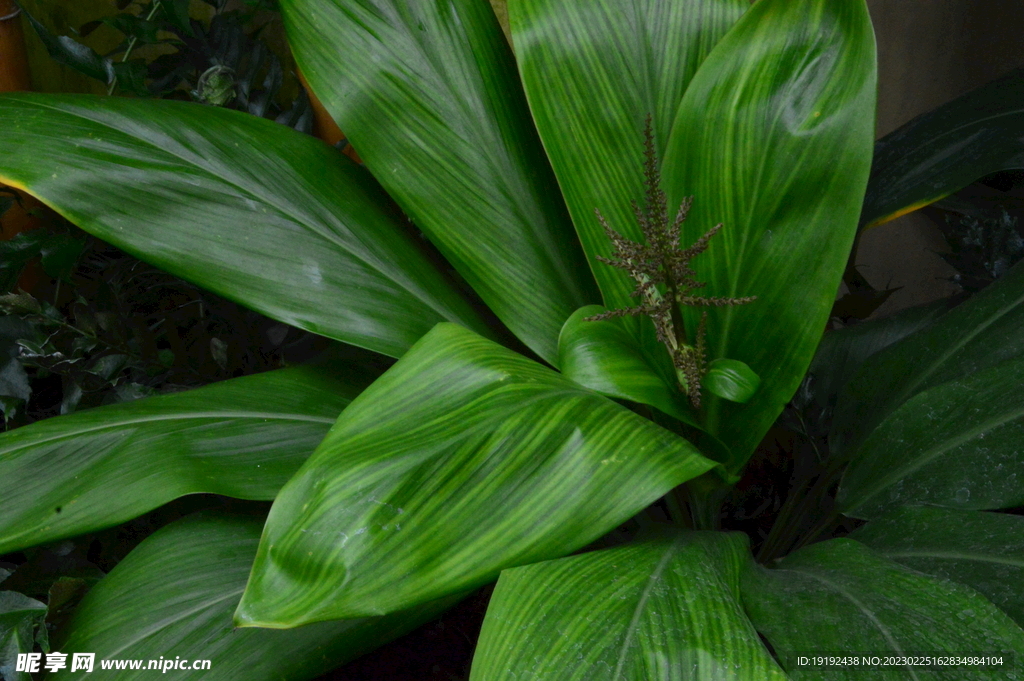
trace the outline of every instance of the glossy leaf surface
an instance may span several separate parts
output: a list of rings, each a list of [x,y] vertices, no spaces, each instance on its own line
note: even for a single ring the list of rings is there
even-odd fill
[[[609,681],[625,679],[675,681],[717,678],[758,681],[783,681],[787,678],[760,641],[740,602],[740,576],[750,558],[747,538],[740,533],[667,533],[662,537],[615,548],[503,571],[489,605],[473,663],[471,681],[530,679],[538,681]]]
[[[758,296],[752,304],[709,308],[707,328],[708,360],[726,358],[744,361],[761,378],[762,387],[744,406],[708,395],[704,417],[705,428],[733,449],[732,471],[741,466],[794,393],[811,360],[831,310],[852,243],[871,160],[875,103],[875,43],[865,0],[759,0],[744,15],[704,61],[682,99],[664,155],[662,169],[669,207],[692,195],[695,200],[683,230],[682,243],[691,244],[716,224],[724,225],[704,253],[693,260],[698,280],[708,282],[702,296]],[[685,308],[689,336],[696,334],[701,310]]]
[[[820,343],[795,401],[803,406],[808,406],[813,403],[817,408],[830,410],[834,407],[839,394],[868,358],[900,340],[932,323],[946,311],[946,301],[906,309],[885,318],[863,322],[825,333]]]
[[[838,539],[811,545],[783,559],[775,569],[754,568],[743,584],[743,602],[756,628],[768,639],[791,680],[841,680],[902,681],[906,679],[930,679],[955,681],[1017,678],[1013,666],[934,667],[922,670],[906,666],[798,666],[796,656],[831,655],[980,655],[1008,653],[1019,660],[1024,651],[1024,632],[1010,618],[975,591],[957,583],[933,578],[889,561],[851,539]]]
[[[587,306],[574,313],[566,322],[559,337],[559,368],[564,376],[581,385],[606,395],[652,406],[667,414],[692,425],[698,425],[697,415],[680,389],[667,353],[663,353],[660,363],[644,352],[638,342],[628,331],[621,319],[587,321],[586,318],[608,311],[603,306]]]
[[[1024,168],[1024,70],[1017,70],[920,116],[878,141],[861,221],[865,227],[873,227],[939,200],[987,175],[1001,170]]]
[[[718,359],[710,363],[706,374],[701,381],[701,385],[710,393],[727,400],[739,403],[746,403],[754,396],[760,385],[760,377],[750,369],[748,365],[737,360],[725,359]]]
[[[263,119],[220,108],[179,102],[61,95],[18,94],[0,97],[0,147],[0,181],[33,194],[83,229],[156,266],[288,324],[396,357],[439,321],[454,320],[486,334],[486,327],[405,233],[384,192],[362,169],[319,141]]]
[[[124,522],[182,495],[205,492],[246,499],[270,500],[319,444],[338,415],[366,383],[333,379],[320,368],[299,367],[230,380],[193,390],[102,407],[40,421],[0,435],[0,493],[5,511],[0,515],[0,554]]]
[[[714,467],[687,442],[602,396],[571,383],[556,373],[457,326],[442,323],[347,408],[322,445],[276,498],[236,621],[246,626],[295,626],[312,621],[386,613],[487,583],[505,568],[558,557],[588,544],[679,484]]]
[[[30,673],[16,671],[18,654],[31,653],[34,647],[34,631],[37,626],[45,627],[44,621],[47,610],[46,604],[14,591],[0,591],[0,677],[6,681],[31,681]]]
[[[844,475],[837,498],[837,508],[846,515],[862,518],[873,518],[891,508],[903,505],[926,504],[968,510],[1008,508],[1024,504],[1024,374],[1024,357],[1007,361],[979,373],[959,378],[917,394],[894,411],[859,447]]]
[[[861,367],[840,396],[830,439],[833,451],[851,457],[867,436],[900,405],[919,393],[957,378],[983,371],[1007,360],[1024,355],[1024,267],[1017,265],[1001,278],[924,329],[907,337],[874,356]]]
[[[1009,514],[951,510],[927,507],[906,507],[870,522],[850,535],[891,560],[924,573],[968,585],[985,596],[1020,625],[1024,625],[1024,598],[1020,586],[1024,581],[1024,517]]]
[[[281,3],[292,48],[308,82],[379,181],[500,318],[523,341],[549,363],[556,360],[558,331],[570,314],[584,304],[595,302],[596,294],[568,216],[526,107],[511,51],[487,0],[454,0],[443,3],[411,3],[404,0],[286,0]]]
[[[651,114],[659,154],[664,151],[683,93],[707,54],[750,5],[744,0],[605,0],[590,2],[563,0],[513,0],[508,7],[517,59],[530,106],[606,305],[612,309],[635,305],[629,294],[636,285],[625,273],[597,261],[596,256],[610,256],[611,243],[594,216],[599,208],[612,227],[635,242],[642,238],[629,203],[643,198],[642,156],[644,120]],[[623,321],[635,336],[639,327],[635,318]]]
[[[48,676],[52,679],[150,679],[158,672],[144,668],[140,670],[100,670],[100,659],[163,659],[210,660],[209,670],[161,670],[160,678],[220,681],[252,680],[301,681],[317,676],[392,639],[439,615],[454,603],[453,599],[382,618],[358,619],[318,624],[293,630],[235,629],[230,616],[241,594],[258,542],[261,524],[258,519],[215,514],[196,514],[171,524],[145,540],[86,596],[67,627],[61,651],[96,652],[95,672],[68,673],[70,668]]]

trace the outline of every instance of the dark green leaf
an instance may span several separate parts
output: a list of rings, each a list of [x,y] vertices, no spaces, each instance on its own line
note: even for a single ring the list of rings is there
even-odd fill
[[[186,36],[195,36],[191,25],[189,11],[190,0],[163,0],[161,3],[161,10],[167,20],[182,34]]]
[[[0,677],[5,681],[31,681],[31,677],[28,673],[16,671],[17,655],[21,653],[32,652],[34,645],[33,631],[38,627],[44,627],[47,605],[14,591],[0,591]]]
[[[614,229],[634,240],[642,239],[629,203],[643,198],[642,154],[644,119],[651,114],[658,152],[665,149],[683,94],[704,58],[749,6],[747,0],[621,0],[614,2],[579,2],[567,0],[521,0],[508,4],[509,15],[517,57],[530,106],[607,307],[622,308],[636,304],[628,295],[636,285],[626,274],[596,260],[611,255],[611,244],[594,215],[599,208]],[[623,322],[637,336],[637,321],[631,318]]]
[[[46,49],[51,58],[84,74],[105,83],[109,83],[114,78],[114,72],[112,60],[103,57],[87,46],[82,44],[67,36],[55,36],[32,16],[26,12],[27,17]]]
[[[708,310],[707,337],[709,360],[727,358],[743,361],[760,376],[763,385],[745,406],[708,395],[704,417],[704,428],[724,441],[734,453],[729,470],[739,470],[796,390],[813,356],[829,316],[854,236],[870,164],[875,112],[876,66],[874,38],[865,0],[761,0],[753,5],[704,61],[682,99],[664,155],[663,174],[670,207],[693,195],[695,201],[683,229],[682,243],[692,243],[719,222],[725,225],[704,254],[693,260],[697,280],[708,282],[704,296],[758,296],[750,305],[717,307]],[[684,311],[690,338],[699,326],[700,310],[688,306]]]
[[[67,281],[86,244],[86,240],[62,234],[53,234],[43,244],[41,248],[41,260],[44,271],[50,277]]]
[[[736,681],[786,681],[786,677],[760,641],[740,602],[740,576],[749,558],[747,537],[739,533],[665,533],[666,536],[617,548],[503,571],[490,602],[473,661],[471,681],[494,681],[510,679],[537,679],[565,681],[616,681],[624,679],[671,681],[724,677]]]
[[[1024,70],[1017,70],[916,118],[876,143],[871,176],[860,222],[867,227],[878,225],[941,199],[998,170],[1024,168]]]
[[[400,355],[436,322],[449,319],[486,333],[486,326],[409,239],[378,185],[346,157],[317,140],[273,123],[238,112],[179,102],[25,94],[0,96],[0,118],[10,123],[0,128],[0,174],[2,181],[36,195],[80,227],[161,268],[289,324],[393,356]]]
[[[794,400],[802,409],[814,404],[820,410],[831,411],[841,390],[868,358],[914,332],[932,323],[946,311],[947,304],[945,300],[907,309],[885,318],[859,323],[825,333],[810,366],[804,383]]]
[[[38,256],[47,236],[46,230],[37,229],[17,234],[11,240],[0,241],[0,294],[9,292],[14,288],[22,272],[29,261]]]
[[[841,394],[837,404],[831,442],[833,451],[851,457],[867,436],[899,406],[917,394],[946,382],[990,368],[1002,362],[1024,354],[1024,266],[1018,264],[999,280],[957,307],[941,316],[932,324],[892,345],[866,361]]]
[[[158,23],[133,14],[123,13],[102,19],[103,22],[123,34],[127,38],[135,38],[138,44],[146,44],[158,42],[157,34],[160,28]]]
[[[236,621],[243,626],[293,626],[321,620],[386,613],[481,585],[497,577],[501,569],[564,555],[588,544],[676,486],[715,466],[687,442],[605,398],[580,387],[552,371],[457,326],[442,323],[350,405],[313,456],[277,496]]]
[[[596,298],[592,281],[525,103],[511,51],[492,10],[483,0],[454,0],[440,5],[399,0],[286,0],[282,5],[291,44],[305,77],[370,169],[411,218],[424,231],[508,327],[533,350],[553,364],[557,356],[558,333],[569,314]]]
[[[1000,509],[1024,504],[1024,448],[1021,444],[1024,436],[1024,362],[1024,357],[1004,362],[981,372],[958,378],[917,394],[892,412],[864,441],[853,456],[843,478],[837,498],[837,507],[846,515],[861,518],[871,518],[897,506],[924,504],[967,510]]]
[[[877,552],[898,563],[927,574],[968,585],[984,595],[1019,624],[1024,626],[1024,594],[1019,587],[1024,581],[1024,516],[972,511],[958,511],[926,507],[905,507],[871,522],[854,532],[850,537],[867,545]]]
[[[667,352],[662,354],[660,363],[649,358],[624,326],[621,319],[585,321],[589,317],[608,311],[602,306],[587,306],[574,313],[566,322],[559,337],[559,350],[558,365],[564,376],[579,384],[608,396],[632,401],[652,406],[667,414],[692,425],[698,425],[696,414],[685,395],[680,391]]]
[[[127,92],[142,97],[148,96],[152,94],[146,84],[146,80],[148,72],[147,64],[144,59],[135,59],[125,62],[118,62],[113,65],[118,87],[122,92]]]
[[[847,539],[838,539],[811,545],[782,560],[774,569],[754,568],[743,583],[743,603],[757,630],[765,636],[793,681],[878,680],[932,679],[942,681],[1017,679],[1014,665],[1024,652],[1024,631],[976,591],[959,584],[931,577],[884,559],[857,542]],[[864,656],[1003,655],[1003,666],[944,666],[925,668],[900,665],[798,666],[796,657],[817,655]]]
[[[164,670],[157,678],[220,681],[254,680],[301,681],[315,677],[394,638],[439,615],[458,598],[432,603],[420,608],[382,618],[358,619],[317,624],[292,630],[234,629],[230,615],[243,589],[258,542],[261,524],[259,520],[214,514],[197,514],[173,523],[146,539],[86,596],[67,629],[61,650],[96,652],[95,672],[68,673],[65,669],[46,678],[130,680],[155,678],[156,671],[144,669],[150,659],[210,660],[208,670]],[[103,659],[144,659],[142,670],[101,671]]]
[[[271,499],[315,448],[346,404],[359,392],[359,380],[338,381],[319,368],[294,368],[235,379],[190,391],[86,410],[67,417],[47,419],[0,435],[0,493],[5,511],[0,516],[0,554],[124,522],[184,494],[207,492],[247,499]]]
[[[563,323],[576,309],[597,299],[592,280],[527,108],[511,51],[489,4],[483,0],[452,0],[441,5],[400,0],[287,0],[281,3],[295,57],[310,85],[371,170],[419,228],[430,237],[503,322],[536,353],[551,363],[557,358],[557,337]]]
[[[710,393],[727,400],[740,403],[746,403],[756,394],[761,382],[759,376],[747,365],[739,360],[725,359],[716,359],[709,364],[708,371],[700,383]]]

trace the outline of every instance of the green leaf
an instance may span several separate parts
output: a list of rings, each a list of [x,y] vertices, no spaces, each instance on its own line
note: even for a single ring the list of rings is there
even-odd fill
[[[686,423],[699,427],[699,422],[686,396],[680,391],[667,352],[661,356],[662,362],[653,361],[640,347],[624,326],[621,319],[586,321],[587,317],[607,312],[607,308],[599,306],[587,306],[575,312],[566,322],[559,337],[559,350],[558,365],[563,375],[576,383],[611,397],[628,400],[651,406]]]
[[[45,627],[44,620],[48,607],[43,603],[13,591],[0,591],[0,677],[5,681],[31,681],[31,677],[28,673],[16,671],[17,654],[32,652],[34,645],[33,631],[38,627]]]
[[[950,510],[927,507],[905,507],[871,522],[855,531],[850,537],[867,545],[879,554],[917,571],[970,586],[985,596],[1020,625],[1024,625],[1024,597],[1019,586],[1024,582],[1024,517],[1009,514]]]
[[[234,681],[238,679],[300,681],[313,678],[388,641],[439,615],[456,601],[458,597],[382,618],[356,619],[318,624],[293,630],[234,629],[230,615],[242,591],[258,542],[261,523],[255,519],[216,514],[196,514],[171,524],[146,539],[86,596],[67,628],[61,651],[96,652],[95,671],[70,674],[70,667],[46,678],[109,679],[121,681],[152,678],[157,672],[145,669],[151,659],[210,660],[208,670],[163,670],[159,678]],[[143,660],[142,670],[100,670],[103,659]]]
[[[800,391],[794,401],[804,408],[813,404],[818,410],[831,412],[841,391],[868,358],[905,337],[933,323],[947,310],[947,301],[941,300],[934,303],[908,308],[885,318],[863,322],[826,332],[819,345]]]
[[[1024,267],[1019,264],[998,280],[965,302],[940,317],[932,324],[871,357],[850,381],[837,403],[831,441],[833,453],[851,457],[867,436],[898,407],[918,393],[966,375],[979,372],[1024,354]]]
[[[53,234],[41,245],[41,262],[44,270],[49,277],[67,281],[86,245],[86,240],[65,234]]]
[[[875,149],[874,160],[861,220],[865,228],[873,227],[937,201],[989,174],[1002,170],[1024,168],[1024,70],[1018,69],[999,79],[985,85],[916,118],[877,142]]]
[[[0,128],[0,180],[35,195],[83,229],[167,271],[285,323],[397,357],[439,320],[454,320],[486,334],[486,326],[417,249],[377,184],[347,158],[315,139],[273,123],[233,111],[180,102],[22,94],[0,96],[0,118],[11,123]]]
[[[1000,509],[1024,504],[1024,449],[1021,444],[1024,422],[1024,362],[1023,357],[1004,362],[981,372],[950,381],[916,395],[891,413],[866,439],[853,456],[843,478],[837,498],[837,508],[851,517],[872,518],[896,506],[924,504],[967,510]]]
[[[742,360],[761,377],[762,387],[745,406],[708,396],[704,427],[732,448],[731,472],[739,469],[795,392],[811,360],[829,316],[853,240],[870,165],[874,127],[876,79],[874,38],[865,0],[760,0],[746,13],[704,61],[682,99],[663,158],[664,187],[671,207],[692,195],[695,201],[683,229],[682,243],[692,243],[719,222],[725,225],[704,254],[692,261],[698,280],[707,282],[705,296],[758,296],[751,305],[709,308],[707,327],[708,357]],[[697,331],[701,310],[687,306],[684,311],[690,338]]]
[[[47,419],[0,435],[0,496],[4,501],[4,512],[0,516],[0,554],[124,522],[182,495],[206,492],[246,499],[271,499],[319,443],[343,408],[357,395],[361,384],[356,380],[341,381],[326,375],[322,368],[300,367],[235,379],[189,391],[91,409],[63,417]]]
[[[642,239],[629,203],[644,196],[642,161],[644,120],[651,114],[658,152],[663,152],[685,90],[707,54],[750,5],[746,0],[618,0],[614,2],[579,2],[567,0],[513,0],[508,7],[516,54],[530,107],[607,307],[615,308],[631,307],[635,283],[623,272],[598,261],[597,256],[609,257],[613,248],[594,215],[599,208],[612,227],[635,242]],[[639,336],[637,319],[622,320],[634,336]]]
[[[739,533],[683,533],[674,531],[652,540],[503,571],[490,602],[472,665],[471,681],[492,681],[521,678],[566,681],[609,681],[625,679],[656,679],[670,681],[711,678],[759,681],[783,681],[787,679],[757,636],[740,603],[739,577],[749,558],[747,537]]]
[[[559,328],[576,309],[596,299],[593,283],[523,97],[512,53],[487,0],[452,0],[441,5],[400,0],[285,0],[281,5],[295,57],[310,85],[374,174],[418,227],[424,231],[509,329],[546,361],[555,362]]]
[[[102,57],[91,48],[79,42],[68,36],[56,36],[26,11],[26,16],[43,44],[49,56],[57,62],[70,67],[81,73],[105,83],[109,83],[114,78],[114,68],[111,59]]]
[[[743,603],[757,630],[767,638],[791,680],[829,681],[843,679],[898,681],[909,679],[929,679],[954,681],[1016,678],[1012,662],[1024,653],[1024,631],[980,594],[963,585],[930,577],[882,558],[854,540],[838,539],[811,545],[782,560],[775,569],[754,568],[742,583]],[[904,666],[813,666],[797,664],[797,656],[829,655],[864,656],[964,655],[1003,654],[1004,666],[940,667],[923,668]]]
[[[742,361],[722,358],[713,361],[709,364],[708,371],[700,383],[711,393],[727,400],[739,403],[747,403],[754,395],[760,386],[760,377],[747,365]]]
[[[590,543],[679,484],[715,466],[683,440],[609,400],[568,381],[556,373],[457,326],[442,323],[349,406],[319,448],[276,498],[236,620],[241,626],[294,626],[326,619],[382,614],[488,583],[505,568],[562,556]]]

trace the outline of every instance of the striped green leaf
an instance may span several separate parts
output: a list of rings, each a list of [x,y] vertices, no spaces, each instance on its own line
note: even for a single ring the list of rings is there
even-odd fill
[[[707,282],[707,296],[758,296],[753,304],[710,308],[707,331],[709,361],[725,357],[745,362],[762,379],[761,387],[749,402],[741,405],[708,395],[704,416],[705,428],[729,445],[733,453],[731,471],[741,466],[794,393],[811,360],[831,310],[856,229],[871,160],[875,99],[875,43],[865,0],[760,0],[744,15],[704,61],[682,99],[663,158],[664,185],[671,207],[692,195],[695,199],[681,241],[689,245],[716,224],[725,224],[706,252],[692,261],[699,280]],[[691,337],[699,324],[700,310],[686,308],[687,326]]]
[[[587,306],[574,313],[566,322],[559,337],[559,367],[564,376],[579,384],[608,396],[648,405],[691,425],[700,426],[695,411],[680,389],[667,353],[645,353],[637,341],[628,331],[621,319],[586,321],[590,317],[608,311],[603,306]]]
[[[934,323],[894,344],[866,361],[841,394],[837,404],[831,437],[832,451],[852,457],[867,437],[902,404],[922,392],[967,375],[985,370],[1011,359],[1024,356],[1024,267],[1018,264],[1002,277],[967,301],[939,317]]]
[[[236,621],[241,626],[295,626],[321,620],[388,613],[495,580],[502,569],[562,556],[591,542],[679,484],[715,466],[686,441],[548,369],[455,325],[441,324],[349,406],[319,448],[276,498]]]
[[[48,419],[0,435],[0,498],[4,499],[0,522],[0,554],[121,523],[183,495],[205,492],[246,499],[270,500],[319,444],[343,408],[356,396],[364,383],[356,379],[341,382],[320,369],[300,367],[229,380],[194,390],[92,409]]]
[[[572,0],[510,0],[508,8],[518,64],[533,115],[607,307],[621,308],[635,304],[628,294],[636,287],[626,274],[597,261],[595,257],[611,255],[611,244],[594,215],[598,208],[615,229],[632,240],[642,240],[629,203],[643,198],[642,156],[644,119],[652,115],[658,152],[663,154],[682,96],[701,63],[723,35],[749,7],[748,0],[595,0],[581,3]],[[635,336],[638,328],[635,318],[623,321]]]
[[[387,0],[285,0],[281,3],[292,49],[310,85],[378,179],[420,229],[424,231],[503,322],[536,353],[549,362],[556,361],[558,330],[571,313],[597,297],[555,180],[530,119],[509,46],[487,0],[452,0],[443,4]]]
[[[918,117],[878,141],[861,220],[865,228],[874,227],[939,200],[996,171],[1024,168],[1024,70],[1019,69]]]
[[[853,456],[843,477],[837,498],[837,508],[846,515],[861,518],[873,518],[898,506],[924,504],[968,510],[1009,508],[1024,504],[1024,448],[1021,443],[1024,428],[1024,356],[1001,363],[983,371],[956,379],[919,393],[896,409],[866,439]]]
[[[439,275],[410,238],[376,182],[342,155],[312,138],[265,120],[220,108],[177,102],[77,96],[20,94],[0,96],[0,181],[33,194],[83,229],[163,269],[288,324],[396,357],[440,320],[458,321],[485,334],[487,328],[449,283]]]
[[[891,514],[869,522],[850,536],[891,560],[921,572],[968,585],[985,596],[1020,625],[1024,626],[1024,594],[1019,587],[1024,581],[1024,517],[1008,514],[971,511],[960,511],[921,506],[900,508]]]
[[[904,681],[908,679],[933,679],[937,681],[1016,679],[1015,664],[1024,652],[1024,631],[983,596],[967,586],[931,577],[889,561],[853,540],[838,539],[811,545],[787,557],[771,569],[753,568],[742,583],[743,604],[758,631],[770,642],[780,662],[793,681],[810,680]],[[853,657],[871,656],[939,656],[944,655],[1003,655],[1003,665],[916,667],[901,664],[881,665],[799,665],[798,656],[828,655]]]
[[[31,681],[31,676],[26,672],[16,671],[18,654],[33,652],[35,640],[34,631],[39,627],[45,628],[46,604],[14,591],[0,591],[0,677],[6,681]]]
[[[623,679],[677,681],[726,678],[737,681],[784,681],[788,679],[761,643],[740,602],[740,576],[750,560],[747,537],[739,533],[694,533],[666,532],[661,537],[612,549],[503,571],[490,602],[472,665],[471,681],[526,679],[538,681],[617,681]]]
[[[95,652],[96,659],[93,672],[64,670],[48,675],[46,679],[98,679],[122,681],[149,679],[202,679],[209,681],[302,681],[313,678],[396,637],[433,618],[455,603],[458,597],[382,618],[355,619],[318,624],[293,630],[235,629],[230,616],[241,594],[259,541],[260,519],[206,513],[189,516],[166,527],[145,540],[88,593],[65,630],[58,650],[70,653]],[[150,660],[167,662],[209,660],[209,667],[200,671],[189,669],[147,669]],[[102,660],[142,661],[142,669],[102,670]]]

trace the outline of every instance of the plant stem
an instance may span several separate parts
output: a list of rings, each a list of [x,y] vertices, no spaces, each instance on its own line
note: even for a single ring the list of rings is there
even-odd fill
[[[137,36],[133,35],[130,39],[127,47],[121,61],[124,63],[128,60],[137,42]],[[155,0],[151,9],[147,16],[145,17],[145,21],[151,21],[161,5],[162,0]],[[107,95],[112,95],[117,83],[117,77],[115,74],[108,87]]]

